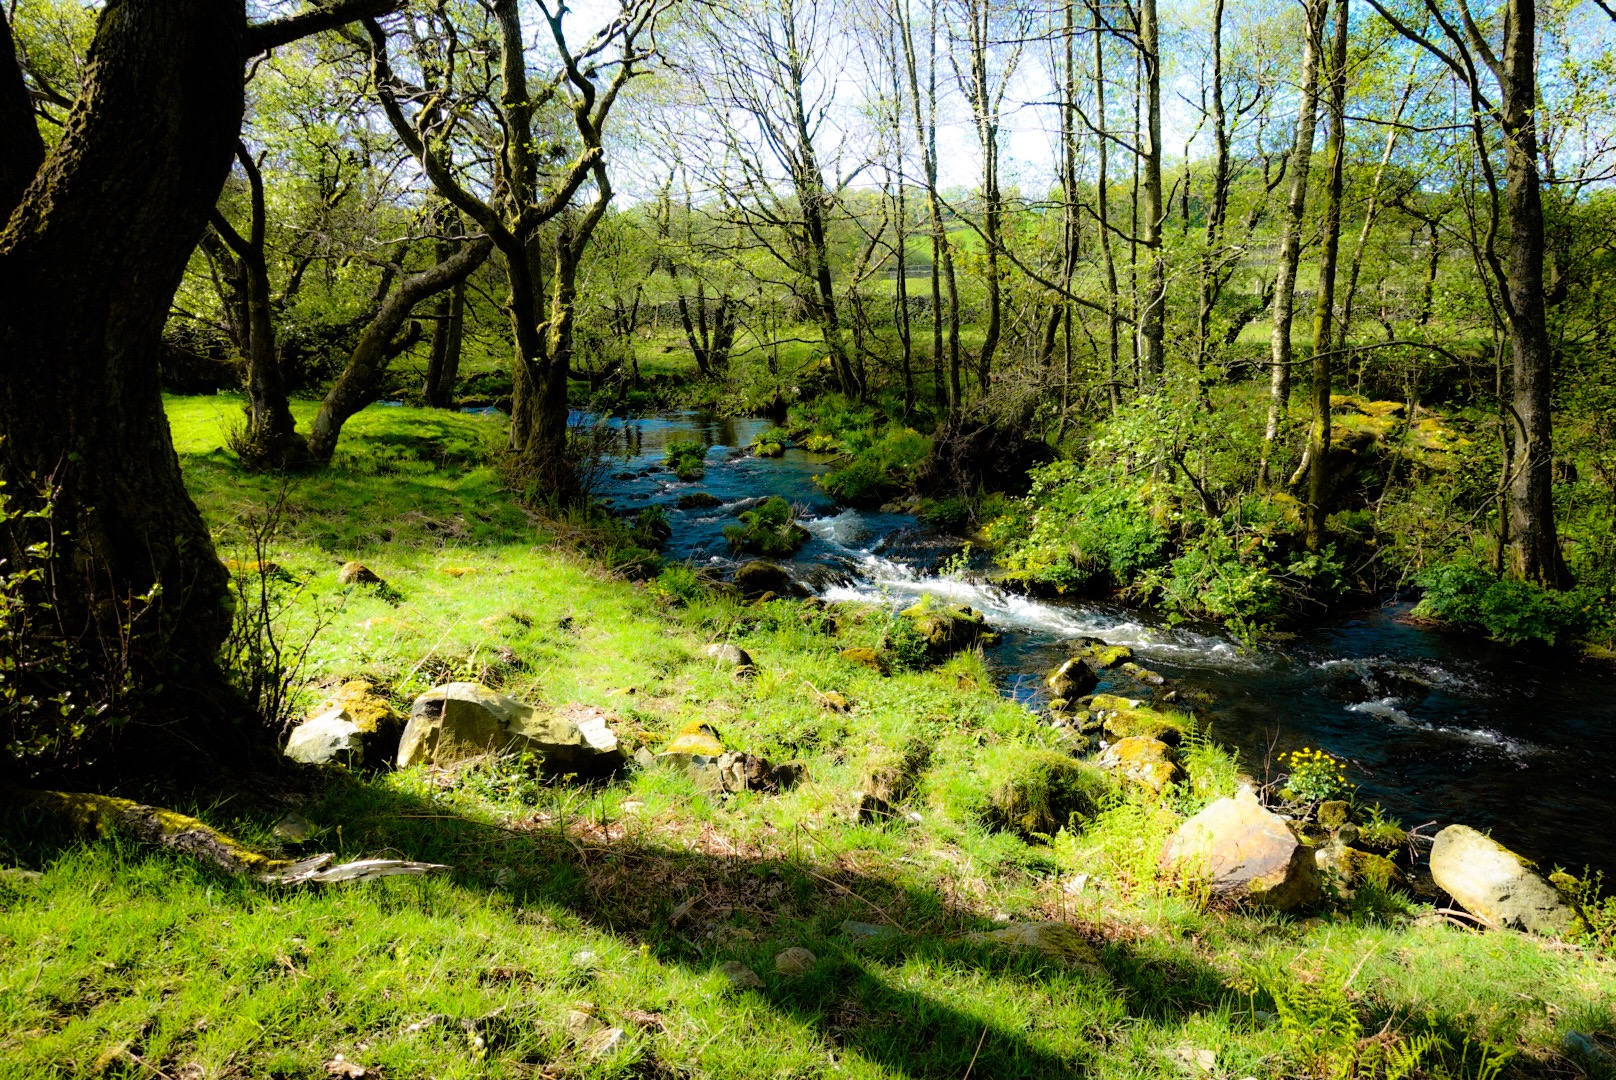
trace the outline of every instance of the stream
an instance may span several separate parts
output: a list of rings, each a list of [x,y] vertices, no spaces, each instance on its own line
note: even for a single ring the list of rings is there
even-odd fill
[[[597,492],[620,510],[663,504],[674,529],[663,555],[722,570],[736,565],[721,530],[739,510],[765,496],[780,496],[795,504],[813,538],[785,566],[822,598],[908,605],[923,594],[968,605],[983,613],[1002,638],[985,653],[1005,693],[1034,706],[1042,703],[1042,676],[1069,654],[1068,641],[1085,636],[1133,647],[1138,660],[1186,689],[1205,691],[1215,739],[1239,751],[1243,767],[1256,776],[1282,751],[1317,746],[1354,763],[1360,801],[1377,802],[1406,826],[1459,821],[1490,832],[1543,867],[1616,869],[1616,677],[1604,666],[1420,627],[1407,621],[1408,603],[1392,603],[1304,630],[1292,640],[1245,653],[1219,633],[1170,627],[1138,610],[1115,604],[1037,600],[935,572],[960,545],[957,539],[937,534],[911,515],[840,509],[812,480],[833,466],[833,458],[792,448],[778,459],[757,459],[744,449],[771,422],[671,413],[606,421],[618,431],[617,447]],[[691,439],[708,446],[704,479],[682,483],[662,463],[666,444]],[[701,490],[722,499],[723,506],[679,511],[676,497]]]

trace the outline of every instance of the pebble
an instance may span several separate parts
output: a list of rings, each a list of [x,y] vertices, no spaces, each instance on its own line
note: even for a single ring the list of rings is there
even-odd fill
[[[885,939],[894,936],[895,932],[891,927],[848,919],[841,924],[840,929],[842,934],[851,937],[873,940]]]
[[[762,981],[754,971],[745,965],[737,961],[729,961],[720,966],[719,970],[735,989],[758,989],[762,987]]]
[[[774,959],[775,972],[789,976],[802,975],[812,970],[817,965],[817,957],[810,950],[800,947],[790,947],[777,954]]]
[[[599,1058],[609,1056],[623,1047],[627,1041],[626,1033],[623,1028],[611,1027],[604,1027],[587,1038],[581,1045],[580,1049],[590,1057]]]
[[[312,824],[301,815],[295,812],[287,812],[272,828],[273,834],[279,838],[291,842],[300,842],[308,838],[313,830]]]

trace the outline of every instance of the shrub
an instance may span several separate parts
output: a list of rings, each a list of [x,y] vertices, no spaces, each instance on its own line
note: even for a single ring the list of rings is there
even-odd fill
[[[840,502],[857,506],[875,506],[909,489],[916,468],[925,460],[931,449],[931,439],[911,428],[896,424],[889,424],[877,434],[874,430],[844,433],[841,438],[842,445],[853,459],[845,466],[817,479],[823,488]]]
[[[686,563],[665,566],[650,587],[654,595],[674,604],[687,604],[706,596],[707,589],[697,570]]]
[[[1323,750],[1304,747],[1302,750],[1281,754],[1278,759],[1289,769],[1285,787],[1292,795],[1311,802],[1348,798],[1354,789],[1347,781],[1344,762]]]
[[[1024,503],[1024,513],[1001,516],[989,529],[990,538],[1006,547],[1000,561],[1009,569],[1030,572],[1035,579],[1063,591],[1125,586],[1143,571],[1162,566],[1170,547],[1170,534],[1154,509],[1148,489],[1135,484],[1109,483],[1070,462],[1058,462],[1034,471],[1032,492]]]
[[[790,434],[782,428],[775,426],[761,433],[752,440],[750,447],[754,454],[761,457],[778,457],[782,455],[790,441]]]
[[[57,490],[43,487],[34,509],[15,509],[0,482],[0,553],[14,552],[12,560],[0,555],[0,739],[11,764],[26,769],[67,763],[102,729],[116,728],[126,722],[140,694],[128,649],[118,648],[135,640],[136,624],[157,602],[157,588],[142,596],[104,600],[92,595],[86,598],[92,608],[99,602],[118,616],[117,634],[110,641],[101,639],[92,624],[76,630],[66,623],[61,607],[50,597],[59,526],[53,519]]]
[[[1530,583],[1500,578],[1470,561],[1457,561],[1434,567],[1416,576],[1416,583],[1426,591],[1412,613],[1461,627],[1483,629],[1489,636],[1510,645],[1533,641],[1551,645],[1565,638],[1585,634],[1612,622],[1616,608],[1609,593],[1588,589],[1555,592]]]

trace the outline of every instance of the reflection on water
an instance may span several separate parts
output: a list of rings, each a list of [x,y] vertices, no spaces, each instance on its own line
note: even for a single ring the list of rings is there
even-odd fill
[[[840,509],[814,483],[831,459],[793,449],[780,459],[756,459],[742,449],[771,422],[673,414],[608,422],[620,434],[604,491],[621,508],[665,504],[675,531],[665,551],[670,558],[719,567],[732,563],[721,528],[760,497],[781,496],[797,505],[813,538],[790,563],[796,574],[827,599],[908,604],[924,594],[981,610],[1003,638],[988,654],[1008,693],[1036,705],[1044,672],[1066,656],[1072,638],[1089,637],[1131,646],[1145,664],[1215,699],[1210,712],[1217,739],[1238,749],[1246,768],[1259,777],[1278,752],[1316,745],[1354,762],[1363,800],[1380,802],[1408,825],[1459,820],[1487,830],[1545,865],[1593,865],[1616,873],[1616,822],[1611,795],[1616,786],[1616,678],[1609,669],[1423,629],[1406,621],[1407,605],[1394,605],[1307,631],[1283,646],[1245,653],[1219,634],[1168,626],[1139,612],[1109,604],[1038,601],[935,572],[956,544],[931,533],[911,516]],[[709,447],[704,479],[681,483],[660,462],[668,442],[696,439]],[[679,494],[710,492],[724,504],[710,509],[677,510]]]

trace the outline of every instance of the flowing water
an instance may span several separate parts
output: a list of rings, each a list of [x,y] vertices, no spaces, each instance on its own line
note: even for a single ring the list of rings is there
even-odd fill
[[[1141,662],[1188,689],[1206,691],[1215,738],[1238,749],[1246,769],[1259,777],[1280,751],[1319,746],[1354,763],[1361,799],[1379,802],[1408,826],[1459,821],[1484,829],[1541,864],[1616,870],[1616,678],[1608,668],[1422,628],[1406,621],[1408,604],[1394,604],[1312,628],[1283,644],[1246,652],[1216,632],[1172,628],[1129,608],[1101,603],[1034,600],[937,571],[959,542],[935,534],[912,516],[840,509],[812,482],[832,461],[794,448],[778,459],[758,459],[744,449],[769,421],[670,414],[609,422],[622,437],[599,491],[621,509],[663,504],[674,528],[665,556],[719,569],[735,565],[720,529],[759,498],[778,495],[796,504],[813,539],[786,565],[826,600],[858,600],[906,605],[925,594],[982,611],[1002,638],[987,654],[1007,693],[1036,706],[1044,673],[1069,654],[1070,639],[1086,636],[1132,647]],[[667,443],[695,439],[708,446],[705,478],[681,483],[661,463]],[[700,490],[724,501],[711,509],[677,510],[676,497]]]

